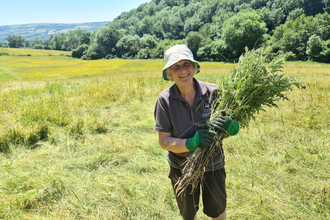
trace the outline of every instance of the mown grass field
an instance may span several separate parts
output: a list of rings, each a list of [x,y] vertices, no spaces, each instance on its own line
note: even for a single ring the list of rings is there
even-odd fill
[[[160,72],[163,66],[163,60],[111,60],[83,61],[56,54],[39,54],[22,50],[10,51],[11,56],[0,56],[0,219],[174,219],[180,219],[169,179],[167,178],[168,168],[166,153],[158,144],[157,134],[153,130],[154,123],[153,110],[158,94],[172,83],[162,81]],[[226,139],[224,143],[226,158],[228,205],[227,209],[228,219],[330,219],[330,213],[330,65],[306,62],[290,62],[285,65],[284,71],[298,80],[306,82],[307,88],[303,90],[294,89],[288,94],[290,101],[278,102],[279,108],[265,108],[250,125],[250,129],[243,129],[237,136]],[[200,80],[216,83],[220,74],[228,74],[233,64],[217,63],[202,63],[202,72],[195,77]],[[198,214],[200,219],[207,219],[202,213],[202,206]]]
[[[65,51],[47,50],[43,50],[24,48],[0,48],[0,53],[11,56],[29,56],[27,55],[36,56],[71,56],[71,51]]]

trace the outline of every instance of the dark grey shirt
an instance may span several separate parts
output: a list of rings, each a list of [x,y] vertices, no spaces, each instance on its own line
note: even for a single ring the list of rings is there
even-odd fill
[[[171,132],[172,136],[176,138],[185,139],[193,137],[197,131],[203,128],[210,116],[212,108],[210,101],[212,92],[219,89],[217,85],[198,81],[194,79],[197,89],[194,103],[192,107],[190,105],[181,95],[179,90],[176,84],[161,92],[156,103],[154,112],[155,120],[155,126],[154,130],[160,132]],[[193,152],[181,153],[174,153],[169,151],[167,155],[167,159],[171,167],[179,169],[182,169],[186,160]],[[223,168],[225,164],[223,151],[221,145],[221,150],[214,155],[213,160],[207,167],[206,171],[215,170]]]

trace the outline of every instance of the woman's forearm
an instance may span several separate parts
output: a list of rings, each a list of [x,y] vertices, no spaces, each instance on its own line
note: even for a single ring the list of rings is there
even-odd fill
[[[160,136],[159,140],[159,143],[164,150],[170,151],[176,153],[182,153],[189,152],[189,151],[186,146],[187,139],[182,139],[171,137],[166,137],[162,138]]]

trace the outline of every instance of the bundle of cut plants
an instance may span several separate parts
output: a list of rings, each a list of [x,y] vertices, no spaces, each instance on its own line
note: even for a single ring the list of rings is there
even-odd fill
[[[240,57],[238,63],[231,70],[229,76],[222,76],[216,84],[218,85],[220,90],[214,94],[213,108],[208,125],[212,130],[212,121],[216,116],[225,113],[239,122],[241,128],[249,127],[249,122],[261,111],[264,111],[264,106],[277,107],[276,102],[282,100],[288,100],[286,92],[290,90],[295,86],[298,88],[305,88],[304,84],[298,82],[292,77],[286,77],[283,71],[284,58],[283,55],[273,55],[271,48],[260,48],[252,50],[246,49],[244,54]],[[217,134],[216,141],[209,147],[199,147],[188,159],[185,165],[181,176],[176,185],[176,196],[181,195],[189,185],[192,185],[192,192],[195,190],[199,183],[203,183],[205,168],[212,159],[213,155],[222,150],[222,140],[227,134]]]

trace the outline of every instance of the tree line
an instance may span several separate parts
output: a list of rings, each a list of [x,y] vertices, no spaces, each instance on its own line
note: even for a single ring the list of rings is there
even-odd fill
[[[52,36],[44,41],[39,38],[28,41],[21,36],[10,35],[6,39],[10,47],[33,47],[37,49],[48,49],[72,51],[72,57],[88,60],[104,58],[108,59],[113,58],[134,59],[163,58],[164,51],[169,47],[178,43],[186,43],[199,61],[222,61],[231,62],[237,60],[246,47],[253,48],[266,45],[272,47],[275,53],[286,53],[286,60],[311,60],[321,62],[330,62],[330,0],[153,0],[148,3],[142,4],[137,8],[122,14],[106,25],[92,32],[86,32],[82,30],[74,30],[69,33]]]

